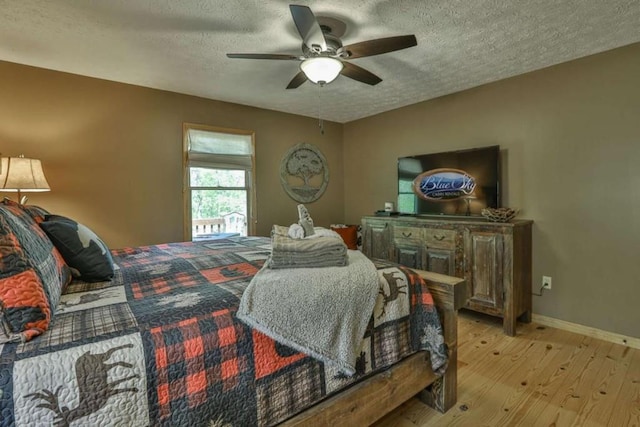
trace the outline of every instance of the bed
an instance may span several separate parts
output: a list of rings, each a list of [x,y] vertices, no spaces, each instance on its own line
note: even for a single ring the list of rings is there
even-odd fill
[[[64,287],[52,308],[49,327],[17,341],[6,338],[0,346],[0,425],[213,425],[328,425],[343,422],[369,424],[416,394],[435,408],[444,412],[456,401],[456,311],[463,305],[464,281],[427,272],[414,272],[386,261],[374,261],[381,278],[379,300],[364,338],[355,376],[347,376],[338,369],[278,343],[242,323],[234,316],[244,289],[268,256],[270,239],[256,237],[235,237],[226,239],[128,248],[111,251],[116,271],[112,280],[92,283],[75,280]],[[43,235],[31,224],[24,227],[14,220],[8,222],[4,213],[0,246],[6,267],[9,237],[28,232],[43,240]],[[36,273],[40,270],[66,281],[64,267],[52,248],[53,261],[26,260]],[[446,370],[437,376],[432,369],[434,355],[443,350],[449,358]],[[21,212],[13,205],[13,214],[21,221],[39,223],[42,211]],[[33,244],[34,237],[21,237],[23,246]],[[441,321],[429,324],[435,317],[434,301]],[[3,313],[10,313],[10,307],[3,303]],[[427,347],[433,351],[415,351]]]

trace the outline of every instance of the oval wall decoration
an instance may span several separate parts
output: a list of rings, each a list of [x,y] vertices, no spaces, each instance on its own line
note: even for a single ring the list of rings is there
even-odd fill
[[[280,170],[281,185],[289,196],[295,201],[303,203],[310,203],[320,198],[326,189],[329,179],[329,172],[327,162],[324,156],[317,147],[306,143],[301,143],[290,148],[281,161]]]
[[[472,176],[463,170],[443,168],[426,171],[417,176],[413,182],[413,189],[414,193],[425,200],[434,201],[445,201],[459,199],[471,195],[476,187],[476,181]]]

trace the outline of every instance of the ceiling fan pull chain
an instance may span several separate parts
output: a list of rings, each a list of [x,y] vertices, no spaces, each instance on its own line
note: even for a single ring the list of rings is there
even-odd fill
[[[322,107],[321,100],[321,94],[320,90],[323,85],[317,84],[318,90],[318,112],[319,126],[321,135],[324,135],[324,122],[321,116],[321,105]]]

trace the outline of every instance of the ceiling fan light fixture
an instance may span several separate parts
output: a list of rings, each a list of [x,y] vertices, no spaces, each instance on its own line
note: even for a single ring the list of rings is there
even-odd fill
[[[304,60],[299,66],[309,80],[317,84],[326,84],[331,82],[337,78],[343,68],[343,63],[337,59],[329,57],[312,57]]]

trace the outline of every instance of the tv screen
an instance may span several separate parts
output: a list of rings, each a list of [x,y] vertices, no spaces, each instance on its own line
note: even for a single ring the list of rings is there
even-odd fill
[[[468,215],[480,215],[483,208],[489,207],[496,208],[500,206],[500,169],[500,152],[499,145],[481,148],[404,157],[398,159],[398,212],[406,214]]]

